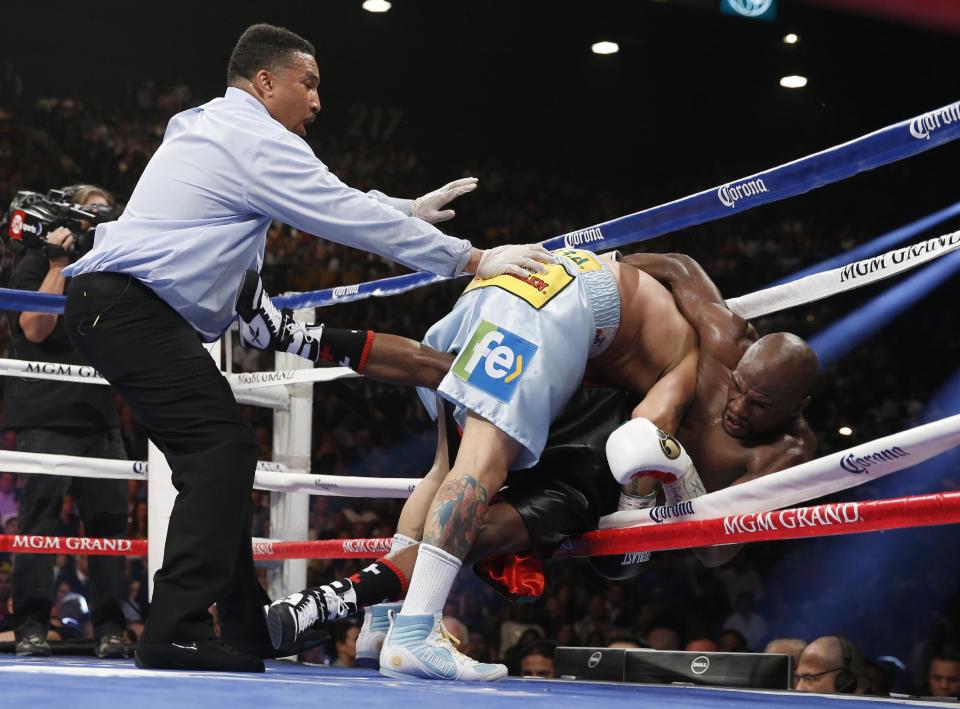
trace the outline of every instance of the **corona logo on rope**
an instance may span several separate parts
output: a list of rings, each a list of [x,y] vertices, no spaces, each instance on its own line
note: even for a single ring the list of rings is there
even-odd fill
[[[605,238],[598,226],[589,228],[569,233],[564,236],[564,243],[566,247],[571,248],[584,244],[603,241]]]
[[[911,120],[909,129],[912,136],[920,140],[930,140],[930,134],[943,126],[960,121],[960,101],[940,109],[922,114]]]
[[[660,524],[666,520],[672,518],[676,519],[694,514],[693,501],[685,501],[674,505],[652,507],[649,512],[650,517],[655,523]]]
[[[753,533],[810,527],[851,524],[863,521],[860,511],[860,503],[828,504],[820,507],[788,509],[779,511],[730,516],[723,519],[724,534]]]
[[[728,183],[718,188],[717,195],[721,203],[725,206],[730,208],[734,208],[737,202],[745,198],[768,192],[770,192],[763,179],[758,178],[733,184]]]
[[[355,285],[335,287],[332,294],[333,299],[336,299],[348,296],[357,295],[359,294],[360,284]]]
[[[910,456],[910,454],[902,448],[898,446],[877,451],[861,456],[857,456],[851,453],[841,459],[840,465],[842,469],[852,474],[864,474],[868,472],[868,468],[874,465]]]

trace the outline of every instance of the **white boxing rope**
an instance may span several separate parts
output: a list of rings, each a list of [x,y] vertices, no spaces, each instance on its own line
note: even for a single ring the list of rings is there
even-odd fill
[[[40,474],[87,478],[149,480],[149,464],[145,461],[121,460],[26,452],[0,450],[0,468],[6,472],[29,474]],[[308,477],[325,477],[308,475],[304,470],[290,468],[281,463],[269,461],[257,461],[257,474],[281,474]]]
[[[26,378],[107,385],[110,384],[91,366],[0,358],[0,376],[14,376]]]
[[[225,375],[239,403],[260,405],[272,408],[289,409],[289,393],[285,386],[360,377],[357,373],[347,367],[324,367],[315,369],[268,372],[241,373]],[[0,358],[0,376],[13,376],[25,378],[105,385],[110,385],[92,366]]]
[[[40,474],[90,478],[147,480],[148,466],[145,461],[137,461],[95,458],[13,451],[0,451],[0,469],[7,472],[30,474]]]
[[[313,369],[299,369],[228,374],[226,377],[235,391],[239,389],[254,389],[284,385],[290,385],[332,381],[347,378],[356,378],[361,376],[348,367],[320,367]]]
[[[258,472],[254,484],[254,489],[282,492],[303,492],[314,495],[341,497],[392,498],[408,498],[421,479],[417,478],[378,478],[305,474],[301,473],[280,473]]]
[[[960,248],[960,230],[896,249],[833,269],[814,274],[783,284],[727,300],[726,304],[732,311],[747,320],[820,300],[888,278],[906,271]]]
[[[668,521],[708,519],[731,515],[764,512],[791,506],[854,487],[915,465],[960,445],[960,414],[958,414],[849,448],[760,478],[672,505],[615,513],[601,518],[599,529],[606,529],[658,524]]]

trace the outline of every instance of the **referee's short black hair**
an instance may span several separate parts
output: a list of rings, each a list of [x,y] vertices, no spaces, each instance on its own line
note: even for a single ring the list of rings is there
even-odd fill
[[[288,63],[291,54],[298,52],[315,55],[315,48],[310,42],[288,29],[264,23],[260,23],[248,27],[239,38],[231,54],[228,66],[227,83],[231,85],[242,79],[252,81],[258,71],[264,69],[275,71]]]

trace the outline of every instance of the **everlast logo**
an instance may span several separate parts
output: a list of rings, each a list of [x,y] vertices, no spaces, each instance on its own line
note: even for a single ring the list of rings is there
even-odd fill
[[[881,255],[856,262],[843,267],[840,276],[841,283],[885,270],[889,265],[899,265],[907,261],[957,245],[960,241],[960,231],[954,233],[930,239],[923,242],[898,249]]]
[[[765,193],[769,191],[763,180],[759,178],[736,184],[727,184],[720,187],[717,191],[717,195],[720,201],[724,206],[732,208],[735,207],[736,202],[746,197],[754,196],[761,193]]]
[[[810,508],[789,509],[781,511],[732,516],[724,518],[724,534],[753,533],[807,527],[826,526],[836,524],[849,524],[862,521],[859,509],[859,503],[842,503]]]
[[[355,285],[336,287],[333,290],[333,298],[335,299],[359,294],[360,284]]]
[[[658,506],[650,509],[650,516],[652,520],[658,524],[662,523],[665,519],[674,518],[678,518],[694,514],[693,501],[686,501],[670,506]]]
[[[949,125],[956,121],[960,121],[960,101],[951,105],[941,109],[923,114],[911,120],[909,129],[912,136],[917,139],[929,140],[932,132],[945,125]]]
[[[593,227],[575,232],[573,232],[564,236],[564,242],[567,247],[575,247],[580,245],[604,240],[604,236],[599,227]]]
[[[867,473],[867,469],[871,466],[909,456],[908,452],[897,446],[889,449],[885,449],[859,457],[851,453],[842,458],[840,465],[846,471],[853,474],[862,474]]]
[[[657,428],[657,432],[660,447],[667,459],[674,460],[678,458],[682,450],[678,441],[672,436]]]
[[[621,566],[628,566],[649,561],[651,553],[646,551],[641,552],[635,552],[624,554],[622,559]]]

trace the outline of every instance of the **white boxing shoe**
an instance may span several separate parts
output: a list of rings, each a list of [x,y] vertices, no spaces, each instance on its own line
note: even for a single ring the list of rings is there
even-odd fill
[[[407,615],[389,612],[390,625],[380,653],[380,673],[389,677],[457,680],[464,681],[498,681],[507,675],[506,665],[477,662],[457,650],[457,641],[446,631],[441,622],[442,613]]]

